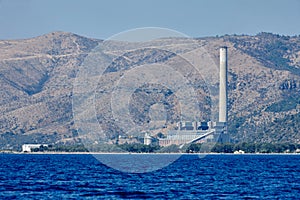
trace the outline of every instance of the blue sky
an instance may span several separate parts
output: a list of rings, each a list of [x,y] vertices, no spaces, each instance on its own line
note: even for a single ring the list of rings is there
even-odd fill
[[[135,28],[144,27],[160,27],[173,29],[193,37],[198,37],[222,35],[227,34],[246,34],[253,35],[263,31],[286,35],[300,35],[300,0],[0,0],[0,39],[16,39],[33,37],[55,31],[61,31],[72,32],[81,35],[94,38],[105,39],[120,32]]]

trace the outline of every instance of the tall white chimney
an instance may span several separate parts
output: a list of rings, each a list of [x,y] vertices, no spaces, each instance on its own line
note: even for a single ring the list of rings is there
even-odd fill
[[[220,73],[219,98],[219,122],[227,122],[227,48],[228,47],[224,46],[220,48]]]

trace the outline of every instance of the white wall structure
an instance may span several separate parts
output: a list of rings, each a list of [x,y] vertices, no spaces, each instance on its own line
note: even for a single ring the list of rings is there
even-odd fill
[[[224,46],[220,48],[220,76],[219,95],[219,122],[227,122],[227,48],[228,47]]]

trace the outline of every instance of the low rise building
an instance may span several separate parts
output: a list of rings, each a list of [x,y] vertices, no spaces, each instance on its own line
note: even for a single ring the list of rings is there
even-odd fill
[[[30,152],[33,150],[31,149],[40,148],[41,146],[48,147],[48,145],[46,144],[23,144],[22,147],[22,152]]]

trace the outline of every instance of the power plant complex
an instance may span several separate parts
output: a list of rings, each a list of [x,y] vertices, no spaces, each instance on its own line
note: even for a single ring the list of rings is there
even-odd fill
[[[158,142],[160,146],[168,146],[173,144],[178,145],[190,144],[190,143],[207,141],[208,142],[219,142],[224,143],[229,141],[229,136],[227,132],[227,121],[228,117],[227,104],[227,70],[228,66],[227,59],[227,47],[223,45],[220,49],[220,53],[219,92],[219,118],[217,122],[178,122],[175,130],[169,130],[165,138],[158,138]],[[153,138],[149,135],[145,134],[144,140],[144,144],[148,145],[152,143]]]

